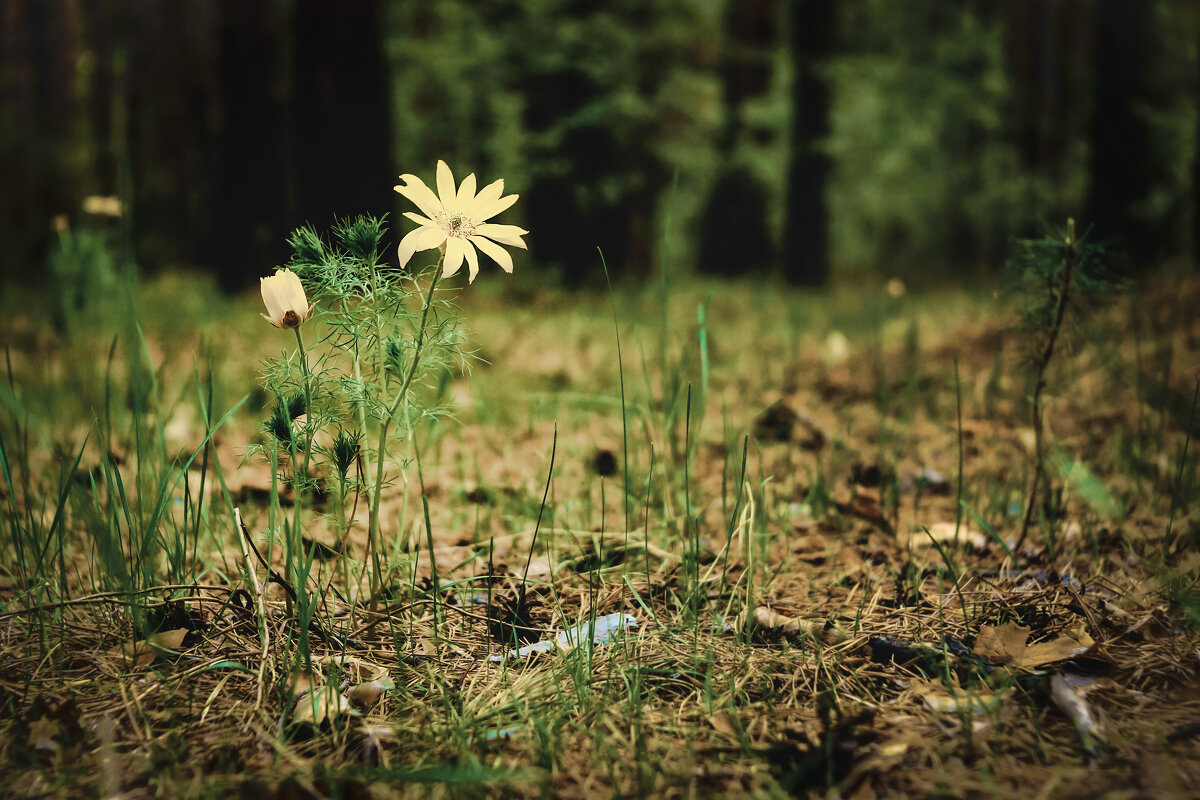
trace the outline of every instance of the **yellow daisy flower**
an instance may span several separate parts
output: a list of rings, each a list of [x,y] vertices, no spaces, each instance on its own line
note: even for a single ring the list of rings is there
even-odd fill
[[[443,277],[457,273],[465,259],[472,283],[478,272],[478,257],[475,247],[484,252],[510,274],[513,269],[512,256],[500,245],[527,248],[521,238],[527,231],[517,226],[489,223],[485,221],[510,207],[519,198],[516,194],[503,196],[503,180],[497,180],[476,193],[476,178],[473,173],[467,176],[456,190],[453,176],[446,162],[439,160],[437,166],[437,195],[419,178],[411,174],[400,175],[401,184],[394,187],[396,191],[414,203],[423,214],[408,212],[403,214],[420,226],[406,235],[397,247],[400,266],[405,266],[415,252],[437,248],[444,251]]]

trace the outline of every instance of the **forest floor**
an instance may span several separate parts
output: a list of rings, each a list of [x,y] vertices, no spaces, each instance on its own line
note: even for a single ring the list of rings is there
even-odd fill
[[[1047,378],[1045,479],[1028,535],[1020,537],[1034,461],[1027,335],[1016,329],[1014,307],[991,292],[905,292],[879,283],[815,295],[754,282],[692,283],[605,295],[503,286],[488,275],[454,291],[481,362],[445,380],[457,419],[418,427],[407,470],[397,461],[382,510],[384,541],[370,553],[362,502],[330,487],[303,511],[310,604],[297,604],[270,521],[296,512],[286,492],[272,504],[272,466],[245,449],[262,438],[259,362],[292,342],[258,318],[257,297],[229,301],[197,279],[170,275],[141,286],[141,336],[95,297],[68,320],[8,297],[0,326],[8,358],[0,418],[3,524],[0,565],[0,756],[9,796],[143,797],[706,796],[1189,797],[1200,795],[1200,508],[1194,392],[1200,368],[1200,280],[1162,277],[1071,323]],[[126,392],[136,359],[153,371],[148,398],[139,406]],[[518,643],[552,642],[529,656],[508,652]],[[372,597],[363,575],[383,576]],[[251,398],[208,436],[245,394]]]

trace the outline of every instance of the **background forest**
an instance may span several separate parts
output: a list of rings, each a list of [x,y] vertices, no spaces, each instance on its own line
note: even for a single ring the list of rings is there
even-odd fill
[[[402,171],[427,175],[440,157],[460,171],[500,177],[523,198],[516,222],[531,230],[532,272],[573,285],[601,282],[596,245],[618,273],[649,276],[663,259],[705,274],[771,273],[802,286],[874,272],[918,282],[989,271],[1005,262],[1011,237],[1035,234],[1071,215],[1124,243],[1128,268],[1194,256],[1196,238],[1200,8],[1188,0],[973,0],[634,1],[522,0],[417,2],[290,0],[7,0],[0,11],[0,230],[4,283],[37,276],[55,242],[53,219],[80,217],[85,196],[118,196],[126,213],[114,226],[144,272],[180,265],[214,270],[227,288],[243,287],[286,257],[284,238],[295,227],[363,211],[395,214],[394,177]]]

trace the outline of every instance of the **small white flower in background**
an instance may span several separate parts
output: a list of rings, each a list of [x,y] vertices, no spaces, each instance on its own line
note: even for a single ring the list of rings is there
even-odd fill
[[[305,293],[299,277],[289,269],[281,269],[271,276],[260,278],[260,288],[262,297],[268,313],[261,315],[277,328],[291,329],[297,327],[312,316],[313,309],[309,307]]]
[[[399,265],[404,267],[416,252],[444,247],[443,277],[455,274],[466,260],[471,283],[479,270],[477,248],[485,253],[510,274],[514,268],[510,254],[500,245],[527,248],[521,238],[527,231],[517,226],[487,223],[488,219],[507,209],[518,199],[518,195],[503,196],[503,180],[497,180],[476,193],[476,177],[472,172],[456,190],[453,176],[447,164],[439,159],[437,166],[437,195],[419,178],[411,174],[401,175],[395,190],[414,203],[425,216],[407,211],[404,216],[418,223],[419,227],[406,235],[398,246]]]
[[[121,217],[124,211],[123,204],[117,196],[110,196],[90,195],[84,198],[82,208],[85,213],[102,216]]]

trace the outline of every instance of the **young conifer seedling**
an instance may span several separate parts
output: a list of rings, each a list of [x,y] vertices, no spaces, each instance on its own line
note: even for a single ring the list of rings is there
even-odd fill
[[[1078,311],[1092,306],[1120,288],[1104,268],[1105,246],[1088,241],[1088,232],[1077,237],[1074,219],[1068,219],[1065,230],[1039,239],[1018,240],[1018,253],[1007,264],[1012,287],[1023,296],[1023,326],[1030,334],[1034,349],[1031,404],[1031,417],[1034,434],[1034,467],[1029,486],[1021,529],[1014,552],[1022,546],[1034,521],[1040,492],[1045,491],[1047,483],[1043,414],[1048,369],[1063,331],[1069,310]]]

